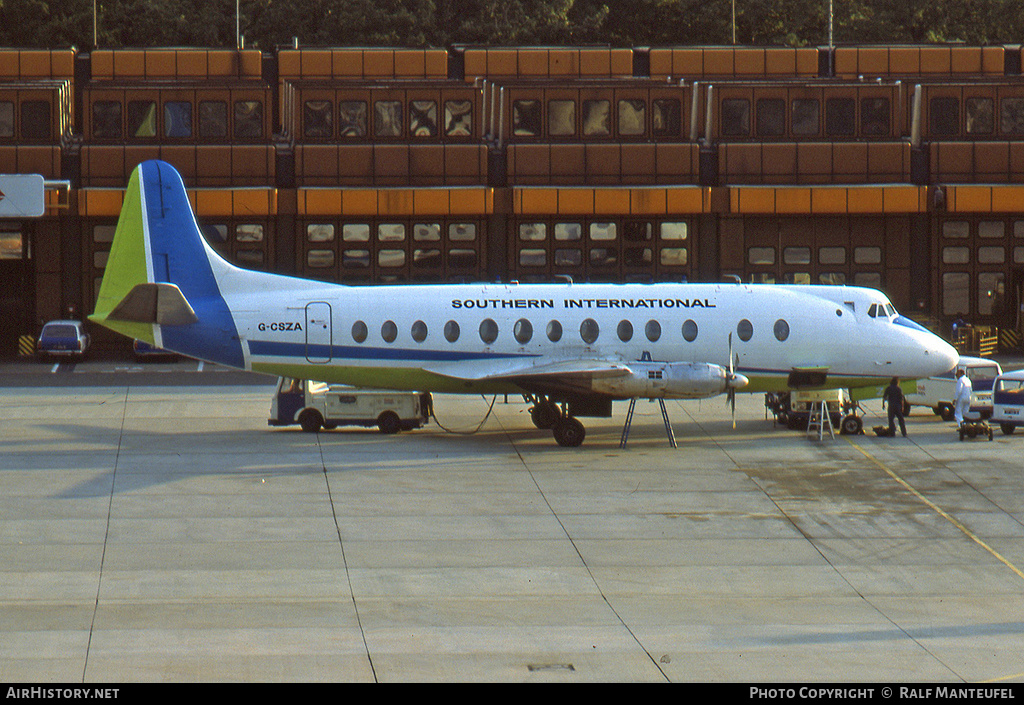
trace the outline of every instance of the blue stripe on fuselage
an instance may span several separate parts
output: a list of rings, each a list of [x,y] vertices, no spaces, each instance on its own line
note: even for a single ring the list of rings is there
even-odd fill
[[[428,350],[401,348],[391,348],[326,345],[322,344],[308,345],[304,343],[294,343],[259,340],[249,340],[249,352],[255,356],[287,357],[317,359],[413,361],[431,362],[512,359],[528,359],[540,357],[536,354]]]
[[[174,351],[201,359],[241,368],[245,365],[241,344],[232,315],[219,289],[181,178],[175,170],[163,162],[149,161],[140,165],[145,201],[154,280],[158,282],[171,282],[178,286],[197,315],[199,322],[183,326],[161,326],[163,347]]]

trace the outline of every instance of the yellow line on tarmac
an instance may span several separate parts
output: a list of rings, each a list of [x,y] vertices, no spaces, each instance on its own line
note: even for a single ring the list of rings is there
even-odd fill
[[[944,518],[958,529],[966,536],[984,549],[1006,566],[1019,577],[1024,579],[1024,572],[973,533],[963,524],[927,498],[865,450],[848,438],[843,438],[859,451],[869,460],[899,484],[938,514]]]

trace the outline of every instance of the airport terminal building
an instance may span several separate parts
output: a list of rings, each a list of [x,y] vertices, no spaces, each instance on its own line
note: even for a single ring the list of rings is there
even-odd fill
[[[882,288],[902,311],[946,334],[955,317],[998,330],[1001,347],[1019,348],[1024,274],[1024,89],[1020,46],[927,45],[791,49],[737,47],[380,49],[283,47],[274,52],[192,49],[104,50],[0,50],[0,174],[41,174],[46,183],[44,216],[0,218],[0,356],[18,355],[18,337],[36,334],[47,319],[87,316],[95,302],[129,175],[139,162],[158,157],[181,171],[205,235],[220,252],[241,266],[355,285],[383,282],[500,281],[722,281],[853,284]],[[114,335],[93,330],[97,346],[124,346]]]

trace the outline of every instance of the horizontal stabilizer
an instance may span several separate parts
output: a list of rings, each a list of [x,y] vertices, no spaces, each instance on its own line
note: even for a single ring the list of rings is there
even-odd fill
[[[153,323],[170,326],[181,326],[196,323],[198,319],[194,310],[177,285],[166,283],[144,283],[134,286],[122,300],[114,308],[107,317],[111,320],[144,323]]]

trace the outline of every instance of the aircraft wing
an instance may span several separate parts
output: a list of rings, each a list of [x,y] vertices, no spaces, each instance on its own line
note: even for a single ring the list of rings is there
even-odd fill
[[[475,382],[508,382],[516,384],[528,390],[542,392],[565,391],[588,392],[591,388],[591,381],[595,379],[620,377],[632,374],[628,365],[617,361],[577,359],[538,363],[513,360],[496,369],[494,361],[481,361],[474,363],[443,364],[427,368],[430,372],[457,379]]]

